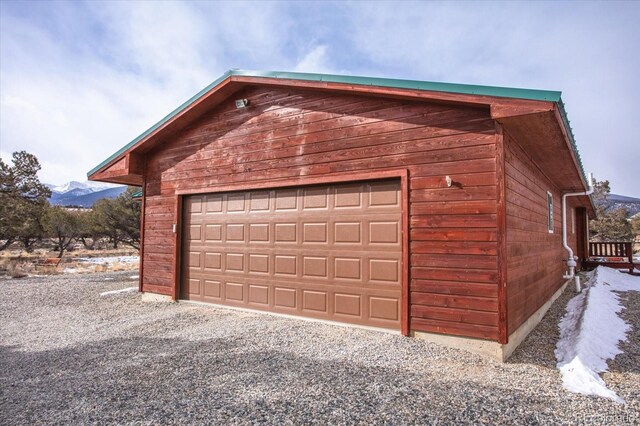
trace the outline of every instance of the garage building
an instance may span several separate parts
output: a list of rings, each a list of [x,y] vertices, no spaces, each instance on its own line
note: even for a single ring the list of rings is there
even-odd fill
[[[566,253],[562,244],[562,194],[587,190],[588,185],[559,92],[332,75],[231,70],[89,172],[91,180],[142,186],[142,234],[140,291],[177,300],[188,300],[393,330],[506,358],[537,323],[565,283]],[[567,216],[568,243],[580,259],[584,257],[587,240],[587,219],[594,209],[588,196],[569,197]]]

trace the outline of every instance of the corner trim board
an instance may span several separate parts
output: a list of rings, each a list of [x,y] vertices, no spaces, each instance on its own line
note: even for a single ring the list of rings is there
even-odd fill
[[[505,344],[509,342],[507,308],[507,233],[506,214],[505,153],[504,132],[500,123],[496,122],[496,166],[498,191],[497,210],[497,245],[498,255],[497,259],[498,265],[498,338],[501,344]]]

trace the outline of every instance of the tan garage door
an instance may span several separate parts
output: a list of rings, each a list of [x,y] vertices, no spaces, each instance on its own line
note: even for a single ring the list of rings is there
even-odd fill
[[[401,200],[399,180],[369,182],[189,196],[184,199],[183,265],[181,298],[186,299],[387,328],[399,328],[402,271]]]

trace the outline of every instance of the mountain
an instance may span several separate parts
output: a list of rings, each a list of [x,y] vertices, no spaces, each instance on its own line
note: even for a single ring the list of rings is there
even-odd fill
[[[105,198],[115,198],[126,190],[126,186],[95,182],[82,182],[73,181],[60,185],[45,184],[52,192],[49,202],[54,205],[71,206],[91,207],[97,200]]]
[[[101,191],[109,188],[120,187],[120,185],[98,182],[87,181],[85,182],[72,181],[58,186],[50,184],[44,184],[50,189],[54,192],[62,194],[67,193],[71,191],[77,191],[74,193],[78,194],[82,192],[86,194],[93,192]]]
[[[626,209],[628,217],[632,216],[640,212],[640,198],[629,197],[616,194],[608,194],[605,202],[606,210],[615,210],[621,208]]]

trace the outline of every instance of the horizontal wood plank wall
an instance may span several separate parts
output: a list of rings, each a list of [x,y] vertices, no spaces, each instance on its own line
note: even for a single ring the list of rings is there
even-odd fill
[[[175,221],[175,191],[195,190],[210,191],[240,183],[262,185],[285,180],[326,176],[339,173],[405,168],[409,170],[410,218],[410,329],[497,340],[497,233],[495,127],[488,110],[457,106],[268,88],[249,88],[233,97],[249,99],[249,108],[238,110],[230,99],[181,133],[148,154],[146,183],[144,273],[144,289],[171,294],[174,278],[172,225]],[[446,174],[454,180],[451,189],[446,186]]]
[[[507,130],[505,134],[505,184],[507,240],[507,319],[508,333],[511,334],[545,303],[564,283],[565,261],[567,254],[562,245],[562,194],[558,189],[533,162]],[[547,214],[547,190],[553,194],[553,203],[554,233],[548,233]],[[573,207],[570,203],[567,215],[568,233],[568,242],[571,247],[576,248],[576,233],[572,232]]]

